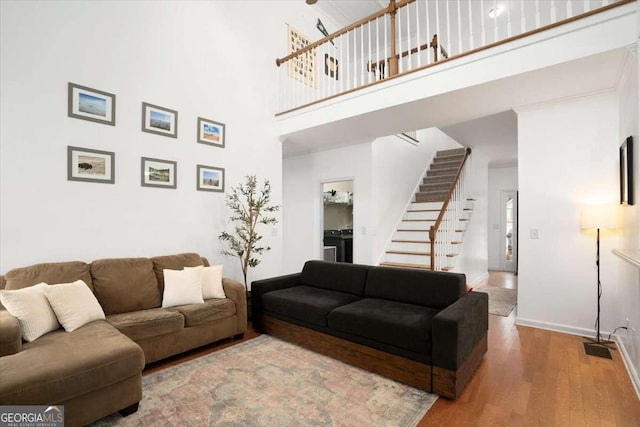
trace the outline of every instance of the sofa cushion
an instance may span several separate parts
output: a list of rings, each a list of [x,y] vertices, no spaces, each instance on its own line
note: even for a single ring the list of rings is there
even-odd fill
[[[352,294],[362,297],[368,272],[372,267],[363,265],[343,263],[339,263],[319,261],[307,261],[304,266],[301,274],[299,284],[304,285]]]
[[[63,283],[69,283],[78,280],[82,280],[93,290],[89,264],[78,261],[71,262],[49,263],[38,264],[26,267],[17,268],[10,271],[5,275],[6,282],[5,289],[10,290],[19,289],[43,282],[50,284]]]
[[[194,267],[204,265],[205,263],[202,257],[196,253],[183,253],[181,254],[153,257],[151,259],[158,284],[160,295],[164,292],[164,280],[163,271],[164,269],[175,270],[181,270],[185,267]]]
[[[96,320],[105,320],[105,315],[95,296],[82,280],[78,280],[72,283],[60,284],[45,287],[45,294],[59,322],[67,332],[71,332],[87,324]]]
[[[339,306],[351,303],[358,300],[356,296],[346,293],[306,286],[298,286],[269,292],[263,295],[263,306],[265,312],[280,315],[319,326],[327,326],[327,316],[330,311]]]
[[[217,298],[215,299],[207,299],[204,303],[196,304],[191,304],[172,307],[172,310],[177,310],[184,316],[185,322],[185,326],[189,327],[209,323],[213,321],[235,315],[236,311],[235,303],[231,300],[226,298]]]
[[[366,283],[365,297],[389,300],[435,308],[441,310],[454,303],[466,293],[466,278],[464,274],[404,269],[385,267],[374,267],[369,272]]]
[[[0,358],[0,402],[5,405],[14,404],[28,405],[57,404],[122,381],[133,376],[140,374],[144,366],[144,356],[141,348],[104,321],[100,320],[88,324],[70,333],[60,330],[44,335],[34,342],[25,344],[21,352]]]
[[[107,321],[121,332],[130,338],[135,341],[180,331],[185,326],[184,318],[178,311],[158,308],[127,313],[123,313],[107,316]]]
[[[58,320],[45,294],[45,289],[49,286],[44,282],[36,285],[16,290],[0,290],[0,300],[7,310],[12,316],[16,317],[19,322],[23,337],[25,341],[30,342],[49,332],[56,330],[60,327]]]
[[[336,308],[329,313],[328,320],[328,327],[334,330],[370,339],[381,343],[389,344],[406,350],[431,355],[431,339],[432,319],[440,311],[432,308],[386,300],[366,298],[356,302]]]
[[[95,295],[103,308],[106,315],[149,309],[159,307],[161,302],[161,296],[151,260],[147,258],[123,258],[119,259],[101,259],[92,262],[90,266]]]

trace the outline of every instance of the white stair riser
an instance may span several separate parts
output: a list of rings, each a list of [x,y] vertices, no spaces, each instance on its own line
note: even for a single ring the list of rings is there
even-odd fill
[[[403,221],[398,225],[398,229],[407,230],[407,229],[414,230],[423,230],[428,231],[435,223],[435,221]]]
[[[422,203],[411,203],[409,209],[412,210],[425,210],[429,209],[440,210],[442,207],[442,202],[424,202]]]
[[[430,252],[430,243],[418,243],[396,242],[391,242],[387,249],[391,251],[401,251],[424,252]]]
[[[403,217],[404,220],[410,219],[425,220],[436,220],[439,214],[439,211],[416,211],[418,212],[406,211]]]
[[[394,254],[387,253],[385,257],[385,261],[390,262],[404,263],[426,265],[430,265],[430,257],[428,256],[420,255]]]
[[[408,232],[402,232],[396,231],[393,236],[393,240],[429,240],[428,231]]]

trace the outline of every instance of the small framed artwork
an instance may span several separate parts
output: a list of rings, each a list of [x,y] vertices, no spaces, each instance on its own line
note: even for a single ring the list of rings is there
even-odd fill
[[[67,172],[67,176],[68,180],[77,181],[96,182],[101,183],[114,184],[115,180],[115,153],[78,147],[67,146],[67,159],[68,163]]]
[[[634,186],[633,175],[634,171],[633,158],[633,140],[632,136],[629,136],[620,147],[619,157],[620,165],[620,203],[624,205],[634,205]]]
[[[147,187],[155,187],[177,189],[177,162],[175,161],[166,160],[143,157],[141,159],[141,185]]]
[[[336,58],[332,57],[325,53],[324,58],[324,74],[329,77],[333,79],[337,80],[339,79],[338,74],[338,61]]]
[[[217,122],[200,117],[198,117],[197,122],[198,128],[197,132],[198,138],[197,142],[199,143],[211,145],[224,148],[225,144],[225,124]]]
[[[225,172],[224,168],[220,168],[202,165],[197,165],[197,190],[201,191],[224,192],[225,180]]]
[[[177,111],[158,106],[143,102],[142,105],[142,131],[145,132],[177,138],[178,113]]]
[[[115,126],[115,107],[116,96],[113,94],[68,82],[68,116],[74,118],[96,122],[105,124]]]

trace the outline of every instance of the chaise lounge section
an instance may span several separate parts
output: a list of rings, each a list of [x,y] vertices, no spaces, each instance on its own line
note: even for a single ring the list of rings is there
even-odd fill
[[[488,310],[488,299],[485,293],[466,292],[466,277],[460,274],[314,261],[307,261],[301,273],[252,282],[252,305],[254,326],[258,331],[270,334],[360,367],[451,399],[457,399],[480,363],[487,350]]]

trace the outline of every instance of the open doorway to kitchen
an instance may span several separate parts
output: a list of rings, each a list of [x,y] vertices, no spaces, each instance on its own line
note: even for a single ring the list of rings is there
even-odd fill
[[[322,183],[322,204],[323,210],[322,219],[322,252],[324,260],[349,263],[353,263],[353,218],[354,196],[354,179],[338,180]]]

